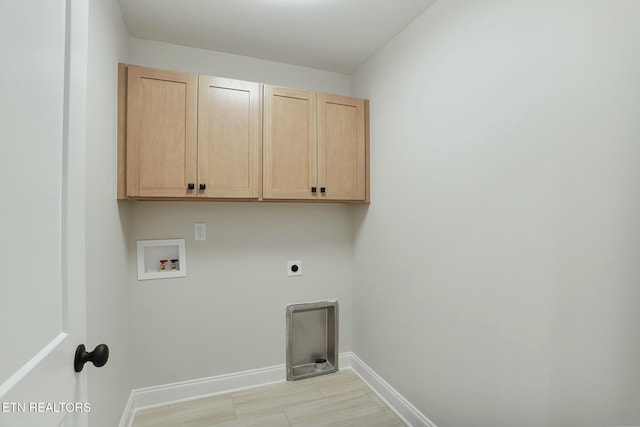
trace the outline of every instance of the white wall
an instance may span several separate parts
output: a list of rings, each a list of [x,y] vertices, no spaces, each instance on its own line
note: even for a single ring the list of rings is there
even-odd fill
[[[371,99],[372,205],[359,208],[354,217],[353,351],[440,427],[575,426],[640,425],[640,348],[639,329],[640,227],[640,79],[640,25],[640,3],[632,0],[488,1],[440,0],[371,59],[353,77],[353,95]]]
[[[181,46],[167,43],[131,37],[129,43],[130,63],[134,64],[173,70],[190,72],[257,82],[345,95],[351,95],[351,77],[343,74],[275,62],[225,53]]]
[[[134,264],[130,266],[132,271],[131,284],[133,368],[132,373],[134,387],[162,384],[276,365],[284,363],[286,342],[285,311],[286,304],[338,298],[340,304],[340,351],[350,351],[351,261],[351,215],[349,206],[294,204],[139,202],[133,206],[131,245],[137,240],[164,238],[186,238],[188,278],[136,281]],[[286,260],[301,259],[303,263],[303,277],[286,277]],[[193,226],[195,222],[207,222],[207,241],[193,241]]]
[[[130,392],[129,351],[129,317],[128,248],[127,241],[129,209],[128,204],[116,202],[117,80],[117,62],[126,60],[128,37],[117,2],[112,0],[91,0],[89,7],[89,35],[88,94],[86,160],[86,235],[87,349],[92,350],[97,344],[106,343],[110,349],[110,357],[107,365],[99,370],[90,365],[86,370],[88,377],[88,398],[91,403],[90,422],[91,427],[111,427],[117,425]]]
[[[135,249],[135,240],[173,238],[186,238],[188,277],[137,282],[134,256],[130,257],[132,376],[134,388],[205,377],[285,363],[285,308],[286,304],[336,298],[340,303],[340,351],[349,351],[351,346],[351,255],[352,211],[350,206],[334,205],[199,202],[131,202],[130,250]],[[163,43],[130,38],[129,63],[346,94],[350,94],[350,78],[344,75]],[[286,277],[286,260],[301,259],[303,263],[303,277]],[[196,222],[206,222],[208,239],[203,242],[193,240],[193,227]]]

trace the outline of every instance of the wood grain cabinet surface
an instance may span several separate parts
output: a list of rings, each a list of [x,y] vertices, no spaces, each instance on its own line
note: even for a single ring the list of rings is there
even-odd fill
[[[368,174],[368,102],[361,99],[266,85],[264,89],[264,199],[287,200],[354,201],[369,201]]]
[[[128,66],[126,109],[127,113],[126,142],[126,196],[131,197],[196,197],[195,191],[188,191],[188,183],[195,183],[197,178],[196,162],[197,148],[197,94],[198,76],[193,74],[159,70],[142,67]]]
[[[369,152],[368,101],[360,99],[215,77],[120,64],[119,72],[118,153],[118,198],[146,200],[229,200],[369,202]]]
[[[319,197],[330,200],[365,201],[368,197],[368,192],[366,186],[366,157],[367,151],[365,129],[365,100],[321,93],[318,97],[318,179],[320,190]]]
[[[317,198],[317,114],[316,92],[265,85],[264,90],[264,178],[263,199],[296,200],[309,200]],[[316,193],[312,193],[312,188],[316,188]]]
[[[261,96],[261,86],[257,83],[204,76],[200,75],[199,80],[198,117],[198,189],[200,197],[258,199],[261,194],[261,149],[262,145]]]

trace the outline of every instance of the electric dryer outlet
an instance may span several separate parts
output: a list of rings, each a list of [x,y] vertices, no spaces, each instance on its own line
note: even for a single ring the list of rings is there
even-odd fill
[[[302,261],[300,260],[291,260],[287,262],[287,275],[290,276],[301,276],[302,274]]]

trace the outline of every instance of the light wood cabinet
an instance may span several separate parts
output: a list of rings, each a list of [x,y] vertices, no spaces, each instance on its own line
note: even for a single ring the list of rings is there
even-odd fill
[[[318,180],[321,192],[318,197],[330,200],[346,200],[363,201],[367,198],[366,183],[366,157],[367,153],[365,129],[365,101],[361,99],[325,94],[318,95]]]
[[[316,115],[317,108],[316,93],[308,91],[264,85],[264,139],[263,143],[264,157],[264,181],[263,198],[268,199],[284,199],[303,200],[316,199],[318,182],[317,177],[317,126]],[[312,192],[312,188],[316,188],[316,192]]]
[[[259,199],[261,193],[261,148],[262,144],[261,113],[261,89],[258,83],[211,77],[200,75],[199,80],[198,119],[198,179],[199,197]]]
[[[261,86],[257,83],[189,74],[121,64],[120,109],[126,109],[126,117],[120,110],[120,162],[127,166],[119,168],[119,181],[126,182],[125,188],[119,188],[119,198],[190,199],[258,199],[261,195]]]
[[[368,101],[360,99],[215,77],[120,64],[119,69],[118,154],[118,199],[159,200],[241,200],[369,202],[369,152]]]
[[[365,100],[347,97],[265,85],[264,92],[264,184],[263,195],[264,199],[287,200],[358,201],[368,201],[368,148],[367,105]]]
[[[196,184],[197,174],[196,166],[197,144],[197,75],[133,66],[129,66],[127,72],[126,123],[126,197],[195,197],[198,193],[188,189],[188,183]]]

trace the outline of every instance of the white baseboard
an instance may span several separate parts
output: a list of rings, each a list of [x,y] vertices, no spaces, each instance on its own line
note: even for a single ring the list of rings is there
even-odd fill
[[[401,419],[410,426],[415,427],[436,427],[436,425],[431,421],[373,370],[354,354],[350,353],[351,358],[350,362],[351,368]]]
[[[133,389],[118,427],[131,427],[136,411],[153,407],[229,392],[241,389],[259,386],[286,380],[286,367],[284,364],[275,366],[187,381],[138,389]]]
[[[187,381],[132,390],[120,422],[119,427],[131,427],[136,411],[157,406],[200,398],[273,383],[286,381],[286,366],[283,364],[275,366]],[[339,354],[339,369],[351,369],[378,394],[380,398],[388,404],[404,422],[413,427],[437,427],[422,414],[353,353],[349,352]]]

